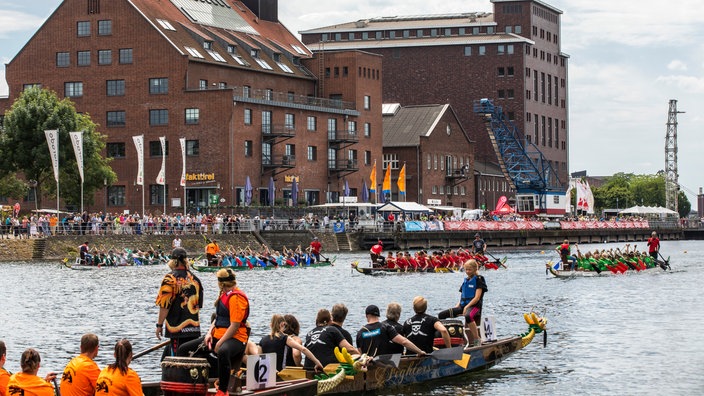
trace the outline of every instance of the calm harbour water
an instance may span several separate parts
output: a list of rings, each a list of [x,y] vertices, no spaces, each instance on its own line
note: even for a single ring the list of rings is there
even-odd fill
[[[611,277],[562,280],[545,276],[545,261],[558,258],[549,246],[517,251],[493,251],[496,256],[508,256],[508,270],[484,271],[489,290],[485,298],[484,315],[494,315],[499,337],[523,333],[527,328],[521,314],[533,309],[549,319],[547,348],[542,348],[542,337],[504,362],[485,372],[422,385],[383,391],[384,395],[560,394],[618,395],[669,394],[683,395],[704,393],[704,345],[700,333],[703,327],[701,286],[704,282],[704,241],[664,241],[661,252],[671,257],[673,271]],[[72,356],[78,353],[80,336],[87,331],[99,334],[102,350],[96,360],[101,367],[111,362],[113,344],[121,337],[131,339],[136,353],[157,344],[153,331],[158,313],[153,301],[167,266],[114,268],[91,271],[74,271],[62,268],[55,262],[0,263],[2,338],[8,346],[7,370],[18,372],[20,354],[27,347],[37,348],[42,356],[41,374],[51,371],[60,371]],[[269,319],[273,313],[292,313],[298,317],[304,334],[312,328],[316,311],[342,301],[351,309],[345,325],[353,334],[364,322],[364,306],[373,303],[379,305],[384,313],[387,302],[398,301],[403,307],[402,320],[410,316],[412,297],[421,294],[429,299],[429,312],[434,314],[456,303],[462,274],[415,274],[370,277],[351,272],[349,265],[354,260],[367,261],[368,254],[338,254],[336,267],[299,270],[252,271],[238,273],[239,286],[249,294],[252,309],[250,320],[256,342],[268,331]],[[160,379],[157,351],[135,361],[132,366],[145,381]],[[204,318],[210,316],[217,291],[215,274],[198,273],[205,286]],[[582,245],[583,250],[620,245]]]

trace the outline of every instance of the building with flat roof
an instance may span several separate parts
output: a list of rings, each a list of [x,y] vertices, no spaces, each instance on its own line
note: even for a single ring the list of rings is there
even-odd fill
[[[302,40],[313,52],[320,55],[337,51],[356,49],[383,56],[382,93],[384,103],[399,103],[404,106],[444,103],[450,104],[470,139],[476,142],[476,161],[497,164],[497,158],[483,118],[472,111],[472,103],[482,98],[491,98],[518,127],[521,140],[535,143],[558,174],[561,184],[568,183],[569,118],[568,113],[568,56],[561,50],[561,19],[562,11],[544,2],[535,0],[492,0],[494,13],[468,12],[455,14],[376,17],[302,31]],[[497,193],[514,194],[508,189]]]
[[[22,49],[6,66],[10,97],[0,101],[0,113],[4,113],[25,87],[39,85],[71,99],[79,112],[89,113],[107,139],[107,154],[119,179],[95,197],[94,210],[140,212],[144,196],[147,213],[180,212],[209,211],[213,205],[229,206],[246,204],[246,179],[252,184],[252,204],[272,205],[268,191],[273,177],[276,204],[337,202],[347,179],[352,194],[360,194],[363,181],[370,173],[373,159],[382,157],[381,82],[381,56],[352,49],[327,53],[324,61],[336,64],[335,81],[318,85],[321,71],[312,53],[278,20],[278,0],[155,1],[151,0],[64,0]],[[144,136],[144,186],[137,184],[137,151],[134,136]],[[166,177],[164,185],[155,182],[163,161],[160,137],[166,137]],[[185,139],[186,187],[180,185],[182,168],[180,138]],[[297,180],[298,194],[292,198],[292,180]],[[60,131],[60,140],[69,144],[67,131]]]

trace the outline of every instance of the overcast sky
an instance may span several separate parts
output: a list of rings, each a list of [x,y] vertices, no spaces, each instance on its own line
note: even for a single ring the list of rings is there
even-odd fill
[[[704,168],[704,134],[696,136],[703,127],[704,116],[700,112],[704,106],[704,17],[700,0],[657,1],[653,0],[542,0],[562,11],[562,51],[570,56],[569,71],[570,143],[570,172],[585,170],[591,175],[610,175],[617,172],[651,174],[665,168],[665,143],[668,103],[670,99],[678,99],[678,110],[687,112],[678,116],[678,159],[679,181],[695,208],[698,189],[704,185],[704,177],[696,174]],[[293,32],[372,17],[484,11],[492,12],[491,0],[339,0],[331,1],[309,0],[279,0],[279,20]],[[0,0],[0,94],[7,95],[7,87],[4,81],[4,64],[11,60],[42,23],[60,4],[61,0],[36,0],[23,2]]]

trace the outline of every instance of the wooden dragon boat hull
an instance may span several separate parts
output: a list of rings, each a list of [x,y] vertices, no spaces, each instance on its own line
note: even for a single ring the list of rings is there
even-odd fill
[[[331,260],[325,261],[321,261],[317,263],[313,263],[309,265],[297,266],[282,265],[276,266],[271,265],[264,267],[255,264],[251,269],[249,266],[229,266],[225,267],[221,266],[209,266],[205,265],[205,261],[203,260],[199,263],[192,263],[191,265],[194,270],[201,272],[216,272],[223,268],[230,268],[236,271],[261,270],[273,270],[279,268],[289,269],[308,268],[313,268],[333,266],[334,265],[335,257]]]
[[[368,266],[362,266],[356,261],[351,264],[353,269],[362,274],[367,275],[377,275],[400,274],[425,273],[453,273],[456,271],[448,268],[431,268],[424,270],[411,270],[405,271],[401,269],[397,268],[374,267]]]
[[[658,272],[664,271],[659,267],[648,268],[641,271],[629,269],[623,273],[617,272],[613,272],[609,270],[603,270],[599,273],[595,271],[571,270],[555,270],[551,265],[546,265],[547,270],[555,277],[560,278],[602,277],[634,274]]]
[[[295,379],[297,380],[277,381],[276,386],[271,388],[248,391],[245,386],[240,393],[231,392],[230,395],[245,395],[268,396],[313,396],[318,394],[317,387],[318,380],[308,379]],[[142,384],[144,396],[159,396],[163,395],[159,382],[148,382]],[[217,391],[213,388],[208,390],[208,395],[214,395]]]

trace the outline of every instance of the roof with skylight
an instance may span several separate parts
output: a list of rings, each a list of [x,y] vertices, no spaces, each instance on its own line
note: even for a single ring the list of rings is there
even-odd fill
[[[170,0],[181,12],[193,22],[198,24],[258,35],[258,32],[253,28],[235,11],[225,2],[221,0]]]

